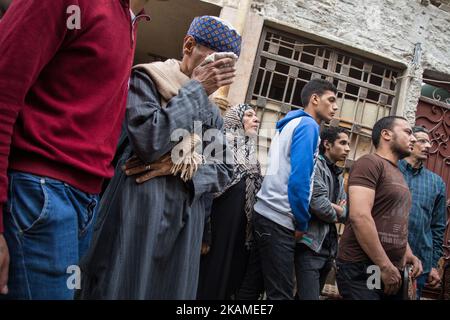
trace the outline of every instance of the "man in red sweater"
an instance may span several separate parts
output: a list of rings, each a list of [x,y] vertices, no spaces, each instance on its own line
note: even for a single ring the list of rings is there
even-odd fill
[[[78,283],[76,265],[89,244],[100,189],[104,179],[112,176],[111,161],[114,155],[125,110],[128,82],[134,54],[136,22],[147,0],[51,0],[13,0],[0,24],[0,292],[13,299],[71,299]]]

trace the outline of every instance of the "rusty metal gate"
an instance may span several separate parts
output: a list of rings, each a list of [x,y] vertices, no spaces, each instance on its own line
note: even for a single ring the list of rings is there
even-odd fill
[[[426,128],[430,131],[430,137],[432,145],[429,158],[426,163],[427,168],[442,177],[447,187],[447,199],[450,199],[450,143],[449,139],[450,127],[450,104],[440,100],[422,96],[419,101],[419,102],[416,114],[416,125],[422,126]],[[450,214],[449,210],[446,211]]]
[[[432,145],[429,158],[426,163],[427,168],[442,177],[447,187],[447,217],[450,218],[450,143],[449,139],[450,127],[450,94],[449,90],[424,84],[422,88],[422,95],[419,101],[416,116],[416,125],[422,126],[426,128],[430,131],[430,137]],[[444,245],[443,274],[443,286],[442,291],[425,287],[423,293],[424,297],[439,299],[439,298],[450,299],[450,239],[448,239],[450,225],[447,225],[447,237],[444,241]],[[426,94],[427,85],[429,90],[428,94]]]

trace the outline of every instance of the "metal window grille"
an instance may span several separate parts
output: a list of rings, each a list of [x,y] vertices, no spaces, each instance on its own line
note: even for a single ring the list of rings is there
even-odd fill
[[[339,109],[335,119],[330,122],[330,126],[339,126],[349,129],[352,151],[346,163],[347,168],[359,157],[372,151],[371,136],[371,130],[375,122],[382,117],[395,113],[395,99],[397,87],[394,78],[398,76],[400,71],[374,61],[341,50],[327,45],[269,28],[265,27],[262,35],[246,101],[255,106],[261,122],[259,137],[270,141],[271,137],[265,136],[262,129],[273,129],[276,122],[292,109],[302,108],[300,94],[303,86],[313,78],[326,79],[336,84]]]

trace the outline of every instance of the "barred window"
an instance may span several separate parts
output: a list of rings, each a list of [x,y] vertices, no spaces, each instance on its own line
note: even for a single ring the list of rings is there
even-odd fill
[[[371,131],[374,124],[378,119],[395,113],[395,98],[397,87],[395,80],[400,71],[383,64],[352,54],[330,46],[297,36],[265,27],[261,39],[247,98],[247,102],[253,104],[261,121],[260,138],[272,138],[265,135],[267,131],[262,129],[273,129],[276,122],[292,109],[297,109],[302,107],[300,95],[303,86],[313,78],[320,78],[328,80],[334,83],[338,90],[338,103],[339,109],[335,118],[330,122],[330,126],[339,126],[347,128],[351,134],[351,153],[346,163],[347,167],[359,157],[372,151],[371,138]]]

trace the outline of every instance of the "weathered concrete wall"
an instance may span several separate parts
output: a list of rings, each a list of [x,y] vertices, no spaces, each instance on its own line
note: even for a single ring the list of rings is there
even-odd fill
[[[450,75],[450,13],[431,5],[426,6],[422,5],[420,0],[362,0],[358,1],[350,0],[253,0],[252,10],[261,15],[264,19],[302,31],[314,34],[375,55],[399,62],[408,67],[405,71],[405,75],[413,76],[409,79],[404,77],[402,99],[398,104],[400,112],[407,116],[413,123],[416,105],[419,97],[423,70],[427,69],[443,74]],[[414,48],[416,43],[421,43],[422,52],[419,66],[410,65],[414,55]],[[239,0],[205,0],[222,6],[237,7]]]
[[[251,78],[254,63],[257,53],[259,42],[259,37],[262,32],[265,19],[251,11],[247,16],[242,38],[241,54],[236,67],[237,71],[236,78],[233,84],[230,88],[228,96],[228,101],[230,105],[234,105],[245,102],[245,100]],[[221,18],[234,23],[237,16],[237,9],[232,7],[224,7],[221,13]]]

